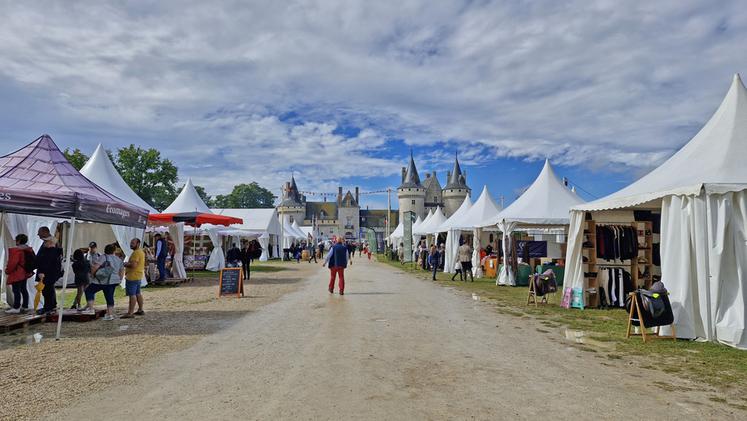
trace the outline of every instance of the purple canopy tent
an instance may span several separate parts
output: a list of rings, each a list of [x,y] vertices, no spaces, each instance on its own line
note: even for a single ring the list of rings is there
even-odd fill
[[[69,163],[49,135],[43,135],[26,146],[12,153],[0,158],[0,212],[32,215],[70,219],[70,232],[67,240],[65,273],[70,273],[70,260],[76,220],[144,228],[147,222],[148,211],[123,201],[101,188],[81,174]],[[66,282],[63,283],[58,316],[57,340],[60,334]]]

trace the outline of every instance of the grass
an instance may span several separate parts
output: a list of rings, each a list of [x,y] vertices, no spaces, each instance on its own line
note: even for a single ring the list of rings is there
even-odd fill
[[[526,305],[528,287],[503,287],[495,285],[495,279],[477,279],[473,282],[450,281],[451,275],[441,272],[437,276],[437,282],[442,286],[454,288],[479,295],[481,299],[493,303],[499,313],[521,318],[532,318],[549,328],[581,330],[590,344],[602,342],[610,360],[625,356],[641,358],[650,363],[650,368],[659,370],[713,386],[720,389],[747,390],[747,352],[711,342],[656,340],[645,343],[638,337],[626,340],[627,314],[624,310],[566,309],[559,306],[560,294],[556,294],[549,305],[536,307]],[[401,265],[378,255],[379,261],[424,279],[431,279],[431,273],[414,268],[412,264]]]

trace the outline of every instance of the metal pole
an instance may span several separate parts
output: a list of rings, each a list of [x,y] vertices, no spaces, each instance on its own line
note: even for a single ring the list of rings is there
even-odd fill
[[[389,186],[387,189],[387,195],[388,207],[386,223],[387,224],[386,231],[386,243],[390,245],[390,249],[392,248],[390,242],[391,228],[391,189]]]
[[[77,218],[73,217],[70,220],[70,228],[68,231],[66,251],[66,258],[61,295],[58,304],[58,315],[56,334],[55,340],[60,339],[64,307],[64,303],[67,281],[67,277],[71,272],[72,245],[75,233],[76,219]]]

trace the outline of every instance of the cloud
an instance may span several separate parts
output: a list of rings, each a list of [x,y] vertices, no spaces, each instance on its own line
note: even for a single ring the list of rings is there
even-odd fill
[[[389,177],[397,175],[406,153],[401,144],[413,145],[425,168],[448,168],[453,150],[459,148],[464,162],[487,166],[490,156],[536,160],[548,157],[558,164],[639,172],[659,163],[691,137],[716,108],[734,72],[747,68],[743,45],[747,30],[747,10],[737,1],[719,2],[718,8],[705,1],[618,2],[614,1],[522,2],[401,0],[394,2],[233,2],[77,3],[5,2],[0,7],[4,19],[0,31],[0,90],[4,95],[2,145],[15,145],[46,131],[83,147],[104,140],[108,148],[134,143],[160,148],[179,165],[182,176],[192,176],[213,194],[228,191],[238,177],[275,188],[295,169],[313,189],[330,189],[347,177]]]

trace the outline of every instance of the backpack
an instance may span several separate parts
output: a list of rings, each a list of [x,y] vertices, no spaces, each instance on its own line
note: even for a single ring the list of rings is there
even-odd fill
[[[104,284],[108,284],[114,271],[114,269],[108,259],[107,257],[106,260],[95,272],[94,276],[99,283]]]
[[[24,255],[24,259],[23,268],[27,274],[33,273],[37,267],[36,262],[36,256],[32,249],[27,249],[23,251]]]

